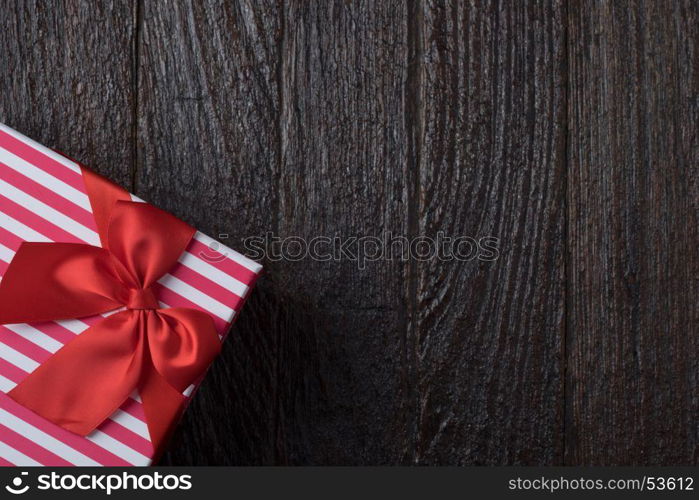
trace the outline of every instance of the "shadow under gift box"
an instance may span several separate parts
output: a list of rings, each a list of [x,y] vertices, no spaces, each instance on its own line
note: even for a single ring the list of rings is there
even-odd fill
[[[5,394],[64,345],[107,315],[31,324],[0,325],[0,465],[30,465],[60,466],[64,465],[107,466],[151,465],[154,453],[139,394],[134,393],[92,433],[85,437],[67,431],[21,406]],[[80,167],[70,160],[0,123],[0,276],[4,275],[12,258],[22,242],[50,242],[83,243],[100,246],[100,240]],[[262,270],[262,266],[197,231],[177,264],[153,287],[162,308],[183,307],[201,310],[211,315],[222,341]],[[188,399],[199,384],[200,379],[184,391]],[[143,201],[131,194],[133,201]]]

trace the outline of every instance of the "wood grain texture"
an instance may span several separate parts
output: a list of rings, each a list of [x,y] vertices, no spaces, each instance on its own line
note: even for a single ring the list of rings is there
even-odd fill
[[[88,165],[125,186],[129,186],[133,164],[133,130],[134,22],[133,4],[130,0],[94,2],[72,1],[51,2],[18,0],[3,2],[0,12],[0,120],[24,134]]]
[[[567,388],[569,402],[566,423],[566,462],[573,464],[696,464],[699,460],[699,311],[696,300],[699,295],[699,169],[699,71],[697,45],[699,30],[699,4],[689,1],[665,2],[637,2],[624,6],[610,2],[582,2],[569,10],[569,146],[568,183],[569,256],[568,359]]]
[[[699,5],[691,0],[631,2],[539,0],[524,2],[408,0],[371,0],[44,1],[6,1],[0,11],[0,121],[83,162],[240,251],[243,238],[271,233],[283,237],[438,236],[497,237],[497,261],[401,260],[396,254],[361,266],[347,255],[338,261],[265,259],[266,270],[162,459],[162,465],[354,464],[699,464],[699,278],[699,110]]]
[[[562,461],[563,395],[563,353],[565,282],[564,250],[565,142],[565,17],[561,2],[428,2],[424,4],[423,63],[420,87],[423,126],[420,135],[419,205],[417,211],[417,234],[435,237],[440,230],[447,236],[497,237],[499,256],[494,262],[477,258],[467,261],[433,259],[417,263],[415,345],[418,368],[419,412],[417,416],[416,462],[434,464],[554,464]]]
[[[405,236],[407,229],[409,162],[406,83],[408,79],[407,8],[403,1],[287,2],[285,12],[282,66],[281,166],[278,234],[282,237],[299,236],[308,241],[317,236],[341,237],[344,241],[365,236],[382,237],[386,232]],[[279,295],[291,300],[287,306],[304,312],[296,317],[303,323],[283,327],[279,333],[280,432],[290,464],[388,464],[412,461],[411,431],[413,408],[406,315],[406,264],[400,260],[383,259],[364,265],[346,254],[340,260],[284,262],[277,270]]]
[[[239,250],[241,237],[262,234],[276,223],[278,162],[279,94],[277,74],[281,33],[281,13],[273,2],[212,2],[143,2],[139,11],[139,60],[137,194],[179,216],[214,237],[223,232],[229,236],[222,241]],[[282,300],[269,291],[269,280],[262,279],[206,380],[189,409],[162,464],[268,464],[278,462],[277,439],[278,333],[283,324]]]

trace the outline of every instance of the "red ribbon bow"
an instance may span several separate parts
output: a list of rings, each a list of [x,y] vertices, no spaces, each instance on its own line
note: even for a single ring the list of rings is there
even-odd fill
[[[157,451],[168,435],[185,401],[182,392],[204,372],[220,350],[220,342],[212,318],[204,312],[185,308],[160,309],[151,286],[172,268],[191,240],[195,230],[178,219],[148,204],[132,202],[128,193],[84,168],[83,173],[103,248],[84,244],[62,243],[22,243],[0,283],[0,324],[25,323],[85,317],[127,307],[93,325],[59,350],[9,393],[14,400],[56,424],[77,434],[87,435],[112,414],[135,389],[139,389],[151,438]]]

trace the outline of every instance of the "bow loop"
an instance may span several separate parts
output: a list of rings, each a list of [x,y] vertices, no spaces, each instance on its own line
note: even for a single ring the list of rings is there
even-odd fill
[[[185,250],[195,231],[192,227],[171,215],[149,204],[120,200],[115,202],[107,230],[107,245],[110,252],[124,267],[127,275],[122,277],[123,281],[137,288],[148,288],[171,269]]]
[[[157,314],[147,315],[147,337],[153,364],[158,373],[171,385],[179,391],[184,391],[202,372],[197,360],[205,366],[209,365],[219,353],[221,344],[212,319],[208,314],[191,309],[183,308],[172,308],[168,309],[158,309]]]
[[[0,324],[36,322],[78,318],[100,314],[121,307],[126,290],[124,284],[119,280],[107,250],[87,245],[67,243],[30,243],[24,242],[17,251],[0,284]]]

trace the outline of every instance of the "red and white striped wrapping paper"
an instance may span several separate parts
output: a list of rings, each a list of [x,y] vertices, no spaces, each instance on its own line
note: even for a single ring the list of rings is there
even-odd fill
[[[71,320],[31,324],[0,325],[0,465],[45,466],[79,465],[84,466],[107,465],[111,466],[150,465],[153,451],[139,395],[134,394],[94,432],[84,438],[64,430],[17,404],[5,394],[67,342],[99,320],[98,316]],[[86,243],[99,246],[100,241],[80,170],[77,164],[0,123],[0,277],[4,273],[22,241]],[[223,339],[262,268],[259,264],[197,232],[176,266],[158,282],[157,291],[162,307],[185,307],[203,310],[214,318],[219,333]],[[191,397],[194,385],[184,392]]]

